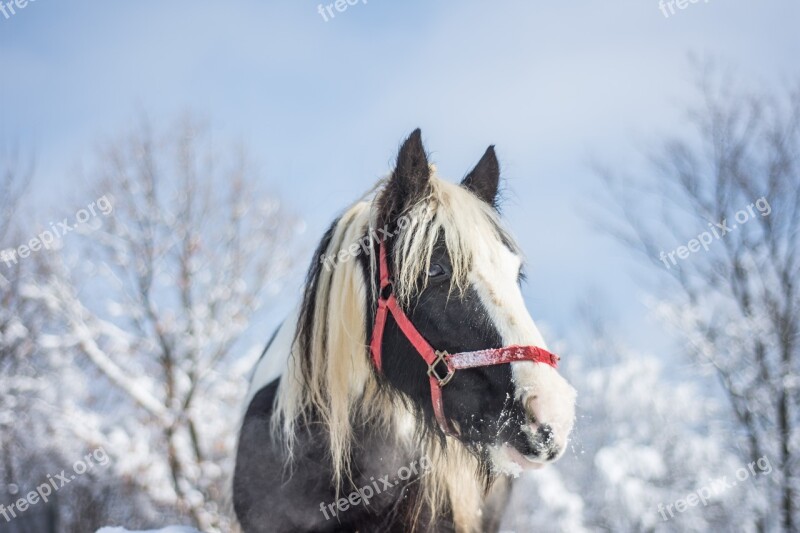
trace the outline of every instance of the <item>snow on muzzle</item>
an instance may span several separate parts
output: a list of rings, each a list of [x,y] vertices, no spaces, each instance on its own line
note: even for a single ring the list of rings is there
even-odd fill
[[[575,403],[577,394],[574,388],[551,366],[539,363],[519,362],[512,364],[512,373],[515,383],[517,399],[525,410],[529,422],[522,427],[522,432],[526,435],[529,445],[524,456],[520,452],[518,457],[513,457],[514,462],[519,462],[520,456],[526,460],[519,465],[523,467],[533,467],[557,460],[565,451],[575,418]]]

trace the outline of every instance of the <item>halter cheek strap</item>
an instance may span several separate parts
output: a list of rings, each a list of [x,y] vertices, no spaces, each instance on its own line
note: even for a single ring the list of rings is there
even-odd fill
[[[560,357],[541,348],[533,346],[512,346],[452,354],[434,349],[419,332],[397,302],[389,274],[385,244],[379,242],[379,256],[380,284],[375,321],[370,347],[373,362],[378,372],[382,372],[382,343],[388,315],[391,314],[399,328],[427,364],[433,410],[437,421],[443,432],[453,435],[445,415],[442,397],[442,388],[449,383],[457,370],[524,361],[547,364],[556,368]]]

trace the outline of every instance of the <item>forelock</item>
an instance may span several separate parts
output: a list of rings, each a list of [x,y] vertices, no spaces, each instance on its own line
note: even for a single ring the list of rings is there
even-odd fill
[[[502,227],[495,209],[461,186],[441,180],[434,175],[430,180],[430,194],[408,207],[396,221],[393,262],[395,266],[395,295],[401,303],[407,304],[415,293],[425,287],[428,281],[427,275],[434,249],[441,236],[444,240],[452,266],[451,291],[463,292],[467,286],[468,275],[473,261],[480,251],[492,248],[500,243],[510,248],[514,253],[519,254],[518,248],[511,237]]]

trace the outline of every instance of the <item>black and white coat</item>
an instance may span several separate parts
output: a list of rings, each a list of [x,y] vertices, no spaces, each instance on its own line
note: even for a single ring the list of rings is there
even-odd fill
[[[412,322],[432,346],[453,353],[517,344],[547,347],[524,304],[519,285],[522,257],[512,238],[502,229],[495,206],[500,168],[492,146],[460,185],[442,181],[430,166],[417,129],[401,147],[396,167],[370,200],[355,203],[331,227],[321,241],[309,272],[302,303],[277,331],[256,368],[241,429],[234,480],[234,506],[245,533],[316,531],[497,531],[509,492],[511,475],[555,461],[563,454],[574,419],[575,391],[550,365],[523,362],[459,371],[443,391],[445,414],[459,436],[445,436],[435,423],[425,364],[390,318],[383,338],[383,371],[379,374],[371,364],[368,347],[374,319],[377,279],[376,246],[380,238],[388,248],[395,293]]]

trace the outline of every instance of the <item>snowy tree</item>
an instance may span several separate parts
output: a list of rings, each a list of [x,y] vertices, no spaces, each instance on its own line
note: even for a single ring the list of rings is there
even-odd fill
[[[30,180],[32,168],[21,160],[19,151],[6,149],[0,158],[0,244],[0,260],[8,259],[0,263],[0,448],[4,490],[0,493],[9,493],[18,478],[18,461],[14,451],[21,449],[23,439],[20,434],[21,425],[27,418],[26,399],[36,392],[40,384],[31,375],[30,360],[35,350],[35,332],[30,330],[38,323],[35,312],[20,294],[21,279],[24,274],[23,268],[30,265],[15,263],[11,261],[6,250],[17,247],[18,230],[13,223],[20,199]]]
[[[35,254],[22,258],[9,253],[28,241],[35,228],[24,214],[27,206],[22,195],[33,174],[33,166],[22,159],[19,151],[8,150],[0,158],[0,250],[5,253],[0,264],[0,403],[0,503],[3,513],[0,517],[0,526],[11,520],[19,521],[21,529],[37,530],[53,526],[57,521],[60,531],[78,532],[105,522],[107,517],[104,507],[113,498],[124,498],[133,503],[137,501],[126,481],[93,470],[70,482],[69,488],[23,513],[12,504],[48,480],[47,476],[57,474],[95,447],[102,445],[102,439],[90,437],[76,441],[74,431],[82,429],[82,417],[72,417],[67,384],[75,385],[75,373],[61,353],[49,353],[42,346],[43,335],[52,328],[52,316],[34,299],[28,297],[27,290],[51,272],[46,256]],[[120,510],[121,516],[130,517],[136,514],[136,505]]]
[[[102,149],[94,166],[96,188],[88,197],[108,202],[107,216],[80,225],[76,231],[83,234],[82,245],[71,253],[66,246],[51,274],[26,288],[26,297],[43,305],[57,319],[41,344],[53,354],[73,353],[71,372],[75,374],[69,405],[75,405],[73,417],[80,417],[83,439],[100,438],[112,459],[115,474],[130,480],[158,506],[208,532],[233,530],[228,504],[229,478],[241,401],[252,360],[240,357],[246,350],[240,341],[252,318],[268,296],[275,295],[294,260],[290,242],[301,226],[273,196],[259,191],[255,173],[242,149],[218,150],[210,131],[190,118],[159,134],[147,125]]]
[[[665,142],[650,158],[651,165],[634,180],[610,171],[604,173],[612,188],[621,224],[613,230],[626,243],[646,256],[664,281],[665,298],[658,309],[687,341],[687,350],[697,362],[716,373],[739,430],[730,442],[743,444],[742,458],[752,462],[765,455],[774,458],[778,472],[772,478],[774,508],[763,514],[758,528],[796,531],[800,525],[800,307],[797,282],[800,266],[800,88],[794,87],[769,95],[749,93],[738,87],[735,79],[712,68],[700,77],[701,103],[688,114],[693,130]]]

